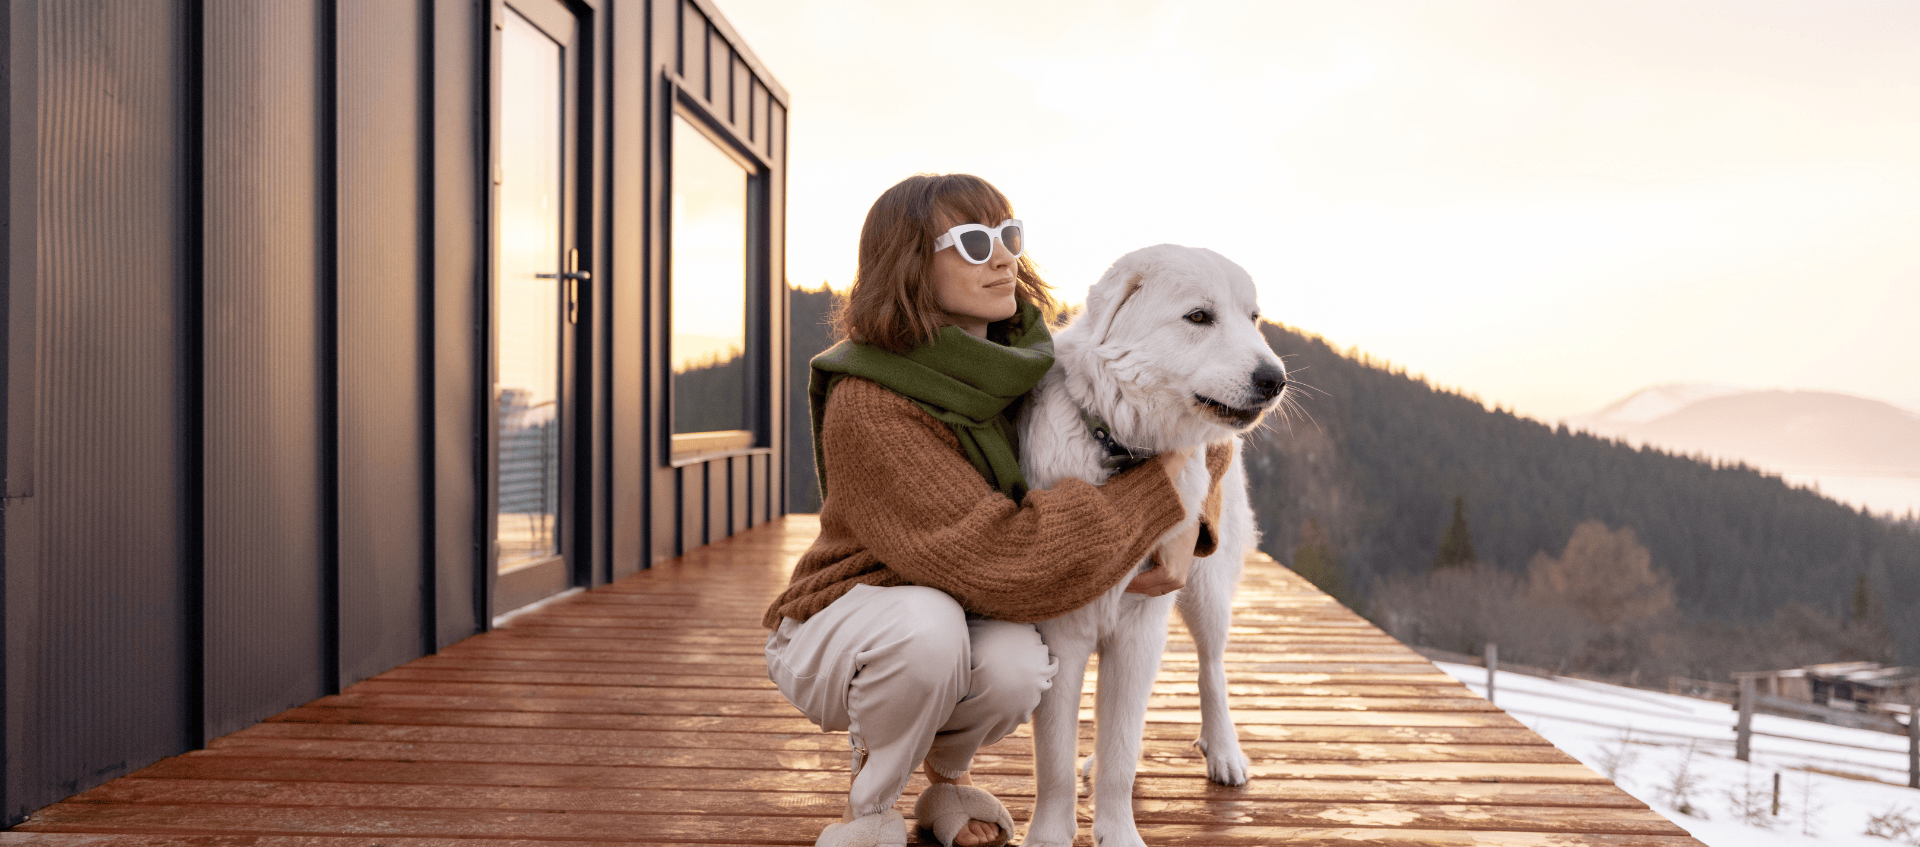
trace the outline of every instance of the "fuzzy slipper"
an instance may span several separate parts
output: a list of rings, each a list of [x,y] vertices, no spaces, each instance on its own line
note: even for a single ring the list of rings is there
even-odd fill
[[[814,847],[904,847],[907,841],[907,829],[904,819],[897,810],[889,809],[882,812],[862,817],[853,821],[832,824],[822,831]]]
[[[977,787],[941,783],[930,786],[918,797],[914,810],[917,825],[932,832],[942,845],[952,847],[954,836],[972,820],[995,822],[1002,832],[998,839],[988,842],[980,847],[1000,847],[1010,840],[1014,827],[1010,814],[1005,806],[990,793]]]

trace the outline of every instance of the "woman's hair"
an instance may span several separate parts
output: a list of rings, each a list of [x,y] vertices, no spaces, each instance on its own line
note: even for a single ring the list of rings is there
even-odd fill
[[[932,277],[934,240],[950,226],[972,222],[993,226],[1014,216],[1010,203],[996,188],[981,178],[966,174],[917,174],[884,191],[869,210],[860,235],[856,276],[848,295],[833,317],[835,328],[850,340],[900,354],[935,339],[946,322]],[[1057,304],[1029,258],[1024,254],[1018,259],[1016,300],[1039,307],[1046,318],[1051,318]]]

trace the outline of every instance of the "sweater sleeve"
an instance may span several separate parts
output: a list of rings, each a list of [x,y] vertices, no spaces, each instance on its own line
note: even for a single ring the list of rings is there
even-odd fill
[[[1185,515],[1175,490],[1157,463],[1144,464],[1096,486],[1077,480],[1063,481],[1050,489],[1030,491],[1020,505],[993,489],[966,460],[949,428],[893,392],[867,380],[848,377],[836,387],[826,409],[821,446],[839,516],[882,564],[908,582],[944,590],[970,611],[1008,621],[1040,621],[1083,606],[1120,581],[1149,553],[1154,542]]]

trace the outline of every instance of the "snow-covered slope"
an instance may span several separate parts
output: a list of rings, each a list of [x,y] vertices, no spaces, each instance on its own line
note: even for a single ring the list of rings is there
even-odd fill
[[[1545,679],[1508,673],[1497,677],[1495,703],[1563,750],[1600,772],[1713,847],[1808,847],[1834,845],[1885,847],[1894,842],[1864,834],[1873,816],[1904,813],[1920,838],[1920,790],[1907,788],[1907,738],[1766,715],[1754,716],[1751,764],[1734,759],[1734,712],[1727,704],[1566,678]],[[1477,667],[1437,662],[1438,667],[1485,696],[1485,670]],[[1780,774],[1780,814],[1772,815],[1774,773]]]

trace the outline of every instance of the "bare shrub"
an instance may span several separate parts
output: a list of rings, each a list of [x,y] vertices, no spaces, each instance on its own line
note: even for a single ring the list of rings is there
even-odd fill
[[[1819,833],[1814,826],[1815,820],[1819,818],[1819,814],[1825,808],[1811,780],[1811,771],[1801,770],[1800,801],[1796,810],[1799,814],[1801,826],[1801,835],[1809,837],[1817,837]]]
[[[1734,819],[1746,825],[1766,830],[1772,830],[1781,822],[1772,812],[1770,785],[1754,786],[1752,779],[1752,769],[1749,765],[1739,786],[1728,786],[1723,792],[1731,806]]]
[[[1668,770],[1668,781],[1657,789],[1664,804],[1685,815],[1706,819],[1708,815],[1694,804],[1693,794],[1700,789],[1701,776],[1691,768],[1698,742],[1690,741],[1686,752],[1679,762]]]
[[[1598,757],[1598,762],[1608,779],[1617,783],[1638,760],[1639,751],[1632,749],[1631,726],[1620,731],[1614,742],[1601,750]]]
[[[1888,839],[1903,844],[1920,846],[1920,817],[1916,817],[1903,806],[1895,806],[1878,815],[1872,815],[1864,832],[1868,836]]]

